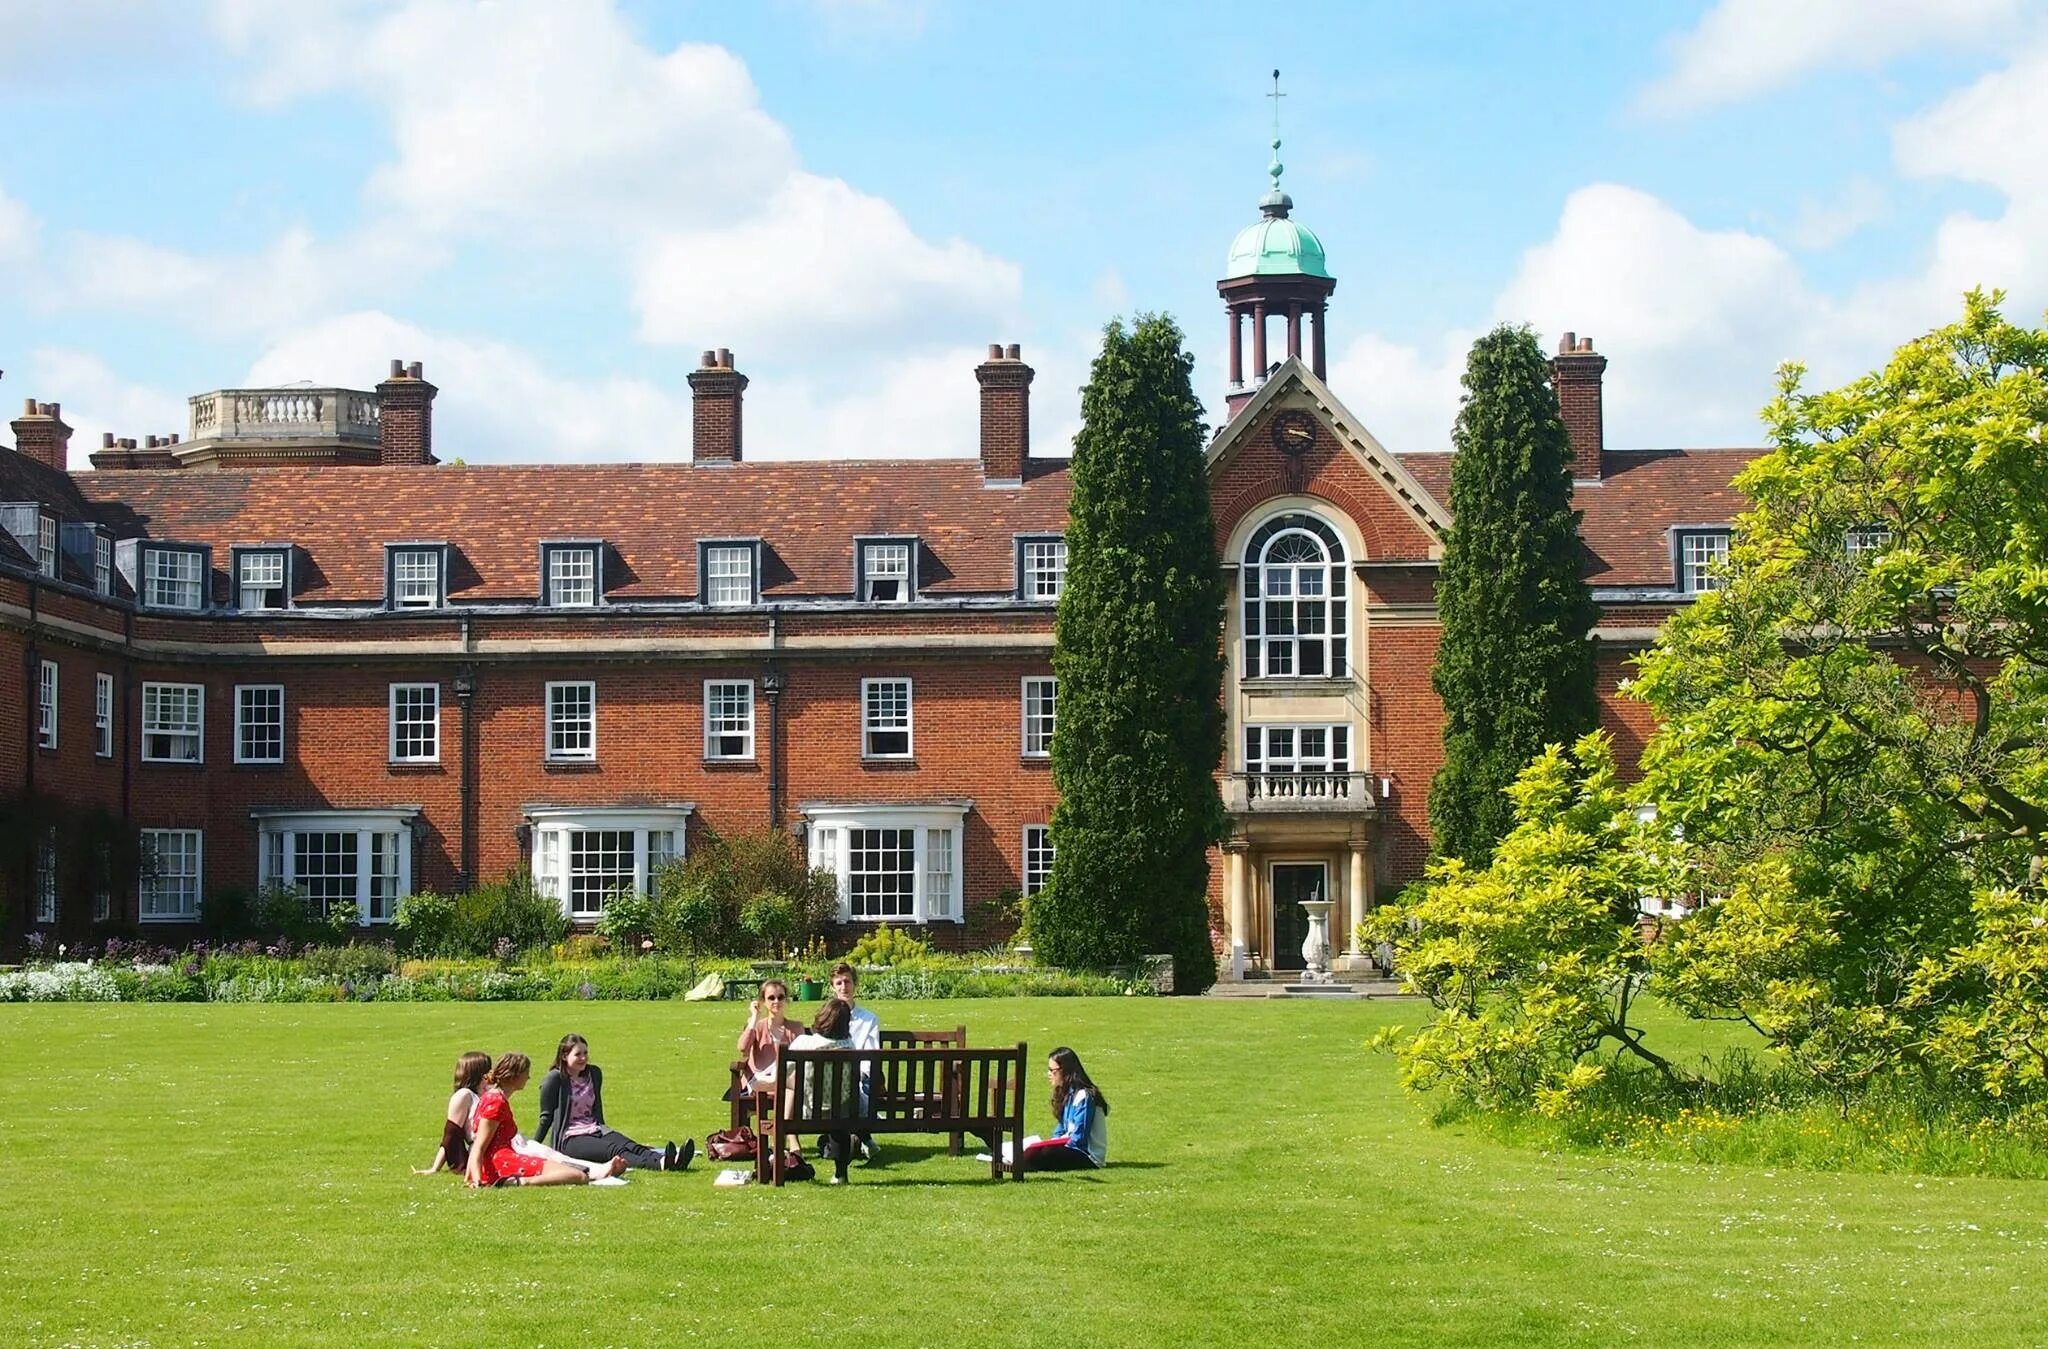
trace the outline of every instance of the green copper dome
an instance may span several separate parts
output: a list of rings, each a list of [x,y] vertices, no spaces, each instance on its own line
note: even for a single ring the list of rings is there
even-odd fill
[[[1303,275],[1330,279],[1322,243],[1312,231],[1281,214],[1270,214],[1238,233],[1230,249],[1224,280],[1260,275]]]

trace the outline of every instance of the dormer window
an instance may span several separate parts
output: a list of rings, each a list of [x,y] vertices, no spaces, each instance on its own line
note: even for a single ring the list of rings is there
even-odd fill
[[[56,518],[35,501],[0,505],[0,524],[32,558],[39,573],[54,580],[58,574],[58,526]]]
[[[905,603],[915,598],[917,540],[912,538],[857,539],[856,599],[870,603]]]
[[[1679,589],[1686,594],[1701,594],[1720,589],[1725,579],[1718,573],[1729,557],[1731,534],[1725,527],[1679,530],[1676,535],[1676,552]]]
[[[387,592],[390,608],[404,610],[435,609],[444,606],[446,591],[446,546],[441,544],[387,544]]]
[[[196,612],[204,607],[205,552],[194,548],[142,544],[139,550],[142,583],[139,589],[142,605],[152,608]]]
[[[1017,545],[1018,598],[1025,601],[1056,602],[1063,588],[1066,569],[1066,545],[1063,538],[1056,536],[1027,537],[1019,538]]]
[[[602,544],[592,541],[541,544],[543,571],[543,603],[556,607],[593,607],[600,603],[603,591],[601,568]]]
[[[700,601],[708,607],[725,607],[750,605],[759,602],[760,544],[758,540],[705,541],[699,543]]]
[[[95,592],[102,596],[112,596],[113,558],[113,541],[107,534],[95,533],[93,552],[93,581]]]
[[[287,609],[291,605],[291,550],[284,548],[236,548],[234,554],[237,608],[244,612]]]

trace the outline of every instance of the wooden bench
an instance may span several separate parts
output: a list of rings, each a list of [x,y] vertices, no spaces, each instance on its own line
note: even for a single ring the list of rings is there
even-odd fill
[[[948,1030],[930,1029],[884,1030],[880,1031],[880,1046],[885,1049],[904,1048],[966,1048],[967,1032],[964,1024]],[[765,1090],[753,1086],[752,1075],[744,1060],[734,1060],[729,1066],[730,1083],[726,1098],[731,1103],[730,1128],[748,1127],[756,1110],[758,1096]],[[955,1133],[950,1140],[950,1153],[957,1156],[961,1151],[961,1136]],[[950,1082],[942,1082],[942,1089]]]
[[[992,1178],[1001,1179],[1005,1166],[1002,1143],[1007,1135],[1012,1156],[1007,1169],[1021,1182],[1027,1047],[1021,1043],[1010,1049],[928,1048],[777,1050],[778,1091],[757,1096],[761,1119],[756,1175],[780,1187],[791,1135],[921,1133],[980,1136],[990,1144]],[[870,1091],[867,1110],[861,1109],[859,1085],[862,1068],[867,1070]]]

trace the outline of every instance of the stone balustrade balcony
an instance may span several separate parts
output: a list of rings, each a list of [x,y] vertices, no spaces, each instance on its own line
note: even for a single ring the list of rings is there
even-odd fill
[[[381,444],[379,399],[374,392],[342,388],[297,386],[218,390],[193,396],[189,400],[189,437],[171,451],[184,466],[275,464],[303,462],[377,463]]]
[[[1378,806],[1378,780],[1374,774],[1363,772],[1267,772],[1226,774],[1222,784],[1225,807],[1237,814],[1331,813],[1362,816],[1376,814]]]

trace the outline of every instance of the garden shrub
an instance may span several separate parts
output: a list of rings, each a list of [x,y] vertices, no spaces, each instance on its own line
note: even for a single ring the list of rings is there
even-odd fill
[[[651,938],[655,925],[655,902],[647,896],[634,891],[622,891],[607,896],[603,910],[596,924],[596,931],[622,951],[637,951],[643,938]]]
[[[496,882],[485,884],[456,898],[451,954],[486,955],[496,950],[501,940],[509,943],[512,950],[519,952],[545,948],[566,938],[572,925],[557,901],[539,894],[529,873],[521,868]]]
[[[398,957],[391,947],[379,944],[365,945],[350,944],[345,946],[317,948],[306,953],[300,963],[304,972],[312,976],[356,983],[387,977],[397,971]]]
[[[742,929],[756,940],[758,953],[769,958],[780,955],[795,932],[797,920],[797,905],[787,896],[774,893],[762,893],[748,900],[742,908],[740,920]]]
[[[931,946],[904,930],[891,927],[884,922],[857,940],[845,958],[855,966],[909,966],[922,962],[932,955]]]
[[[407,951],[425,955],[453,955],[458,953],[455,949],[456,904],[454,898],[423,890],[400,900],[395,918],[395,924]]]

